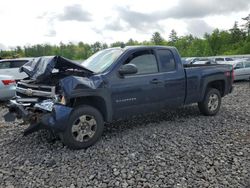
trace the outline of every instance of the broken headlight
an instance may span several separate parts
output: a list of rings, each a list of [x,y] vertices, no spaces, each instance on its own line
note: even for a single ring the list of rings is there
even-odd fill
[[[47,99],[49,100],[45,100],[39,103],[36,103],[34,106],[34,107],[44,110],[51,112],[53,110],[54,102],[52,99]]]

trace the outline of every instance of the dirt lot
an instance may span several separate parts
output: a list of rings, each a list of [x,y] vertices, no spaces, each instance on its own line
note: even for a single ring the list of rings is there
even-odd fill
[[[38,132],[26,137],[22,137],[22,132],[26,125],[17,125],[19,123],[5,124],[1,115],[7,110],[1,107],[0,112],[0,187],[108,187],[235,187],[250,187],[250,86],[248,82],[237,82],[233,93],[223,98],[221,110],[217,116],[213,117],[201,116],[196,105],[189,106],[172,111],[165,111],[161,113],[143,116],[124,121],[118,121],[106,126],[102,139],[94,146],[86,150],[72,151],[62,145],[59,141],[48,143],[46,139],[46,132]]]

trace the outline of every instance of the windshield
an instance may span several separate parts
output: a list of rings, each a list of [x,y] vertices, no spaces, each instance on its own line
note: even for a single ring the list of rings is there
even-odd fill
[[[113,64],[116,59],[120,56],[123,51],[122,49],[118,48],[114,48],[112,49],[108,49],[100,51],[96,53],[83,62],[81,65],[94,72],[97,73],[105,71],[108,67]]]

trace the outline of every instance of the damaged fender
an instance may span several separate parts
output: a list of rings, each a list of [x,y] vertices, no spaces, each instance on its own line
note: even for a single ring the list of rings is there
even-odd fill
[[[63,105],[55,104],[53,110],[51,114],[47,114],[43,116],[41,121],[44,126],[50,129],[52,128],[55,132],[60,132],[65,130],[68,122],[68,120],[73,109],[69,107]]]
[[[41,117],[41,121],[37,123],[33,124],[30,125],[24,132],[24,136],[26,136],[41,129],[46,129],[51,130],[56,133],[64,131],[66,128],[69,117],[72,110],[72,108],[61,105],[59,105],[55,104],[52,112],[44,115]]]

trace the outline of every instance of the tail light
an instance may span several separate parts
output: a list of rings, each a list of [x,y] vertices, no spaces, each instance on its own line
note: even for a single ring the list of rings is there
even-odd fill
[[[225,72],[225,76],[230,77],[231,73],[230,75],[230,72]]]
[[[2,83],[7,86],[8,85],[15,84],[17,82],[14,80],[2,80]]]
[[[232,70],[232,82],[233,82],[235,78],[235,73],[233,68]]]
[[[233,68],[231,72],[227,71],[229,72],[225,72],[225,76],[230,77],[231,77],[231,81],[233,84],[235,76],[234,70]]]

